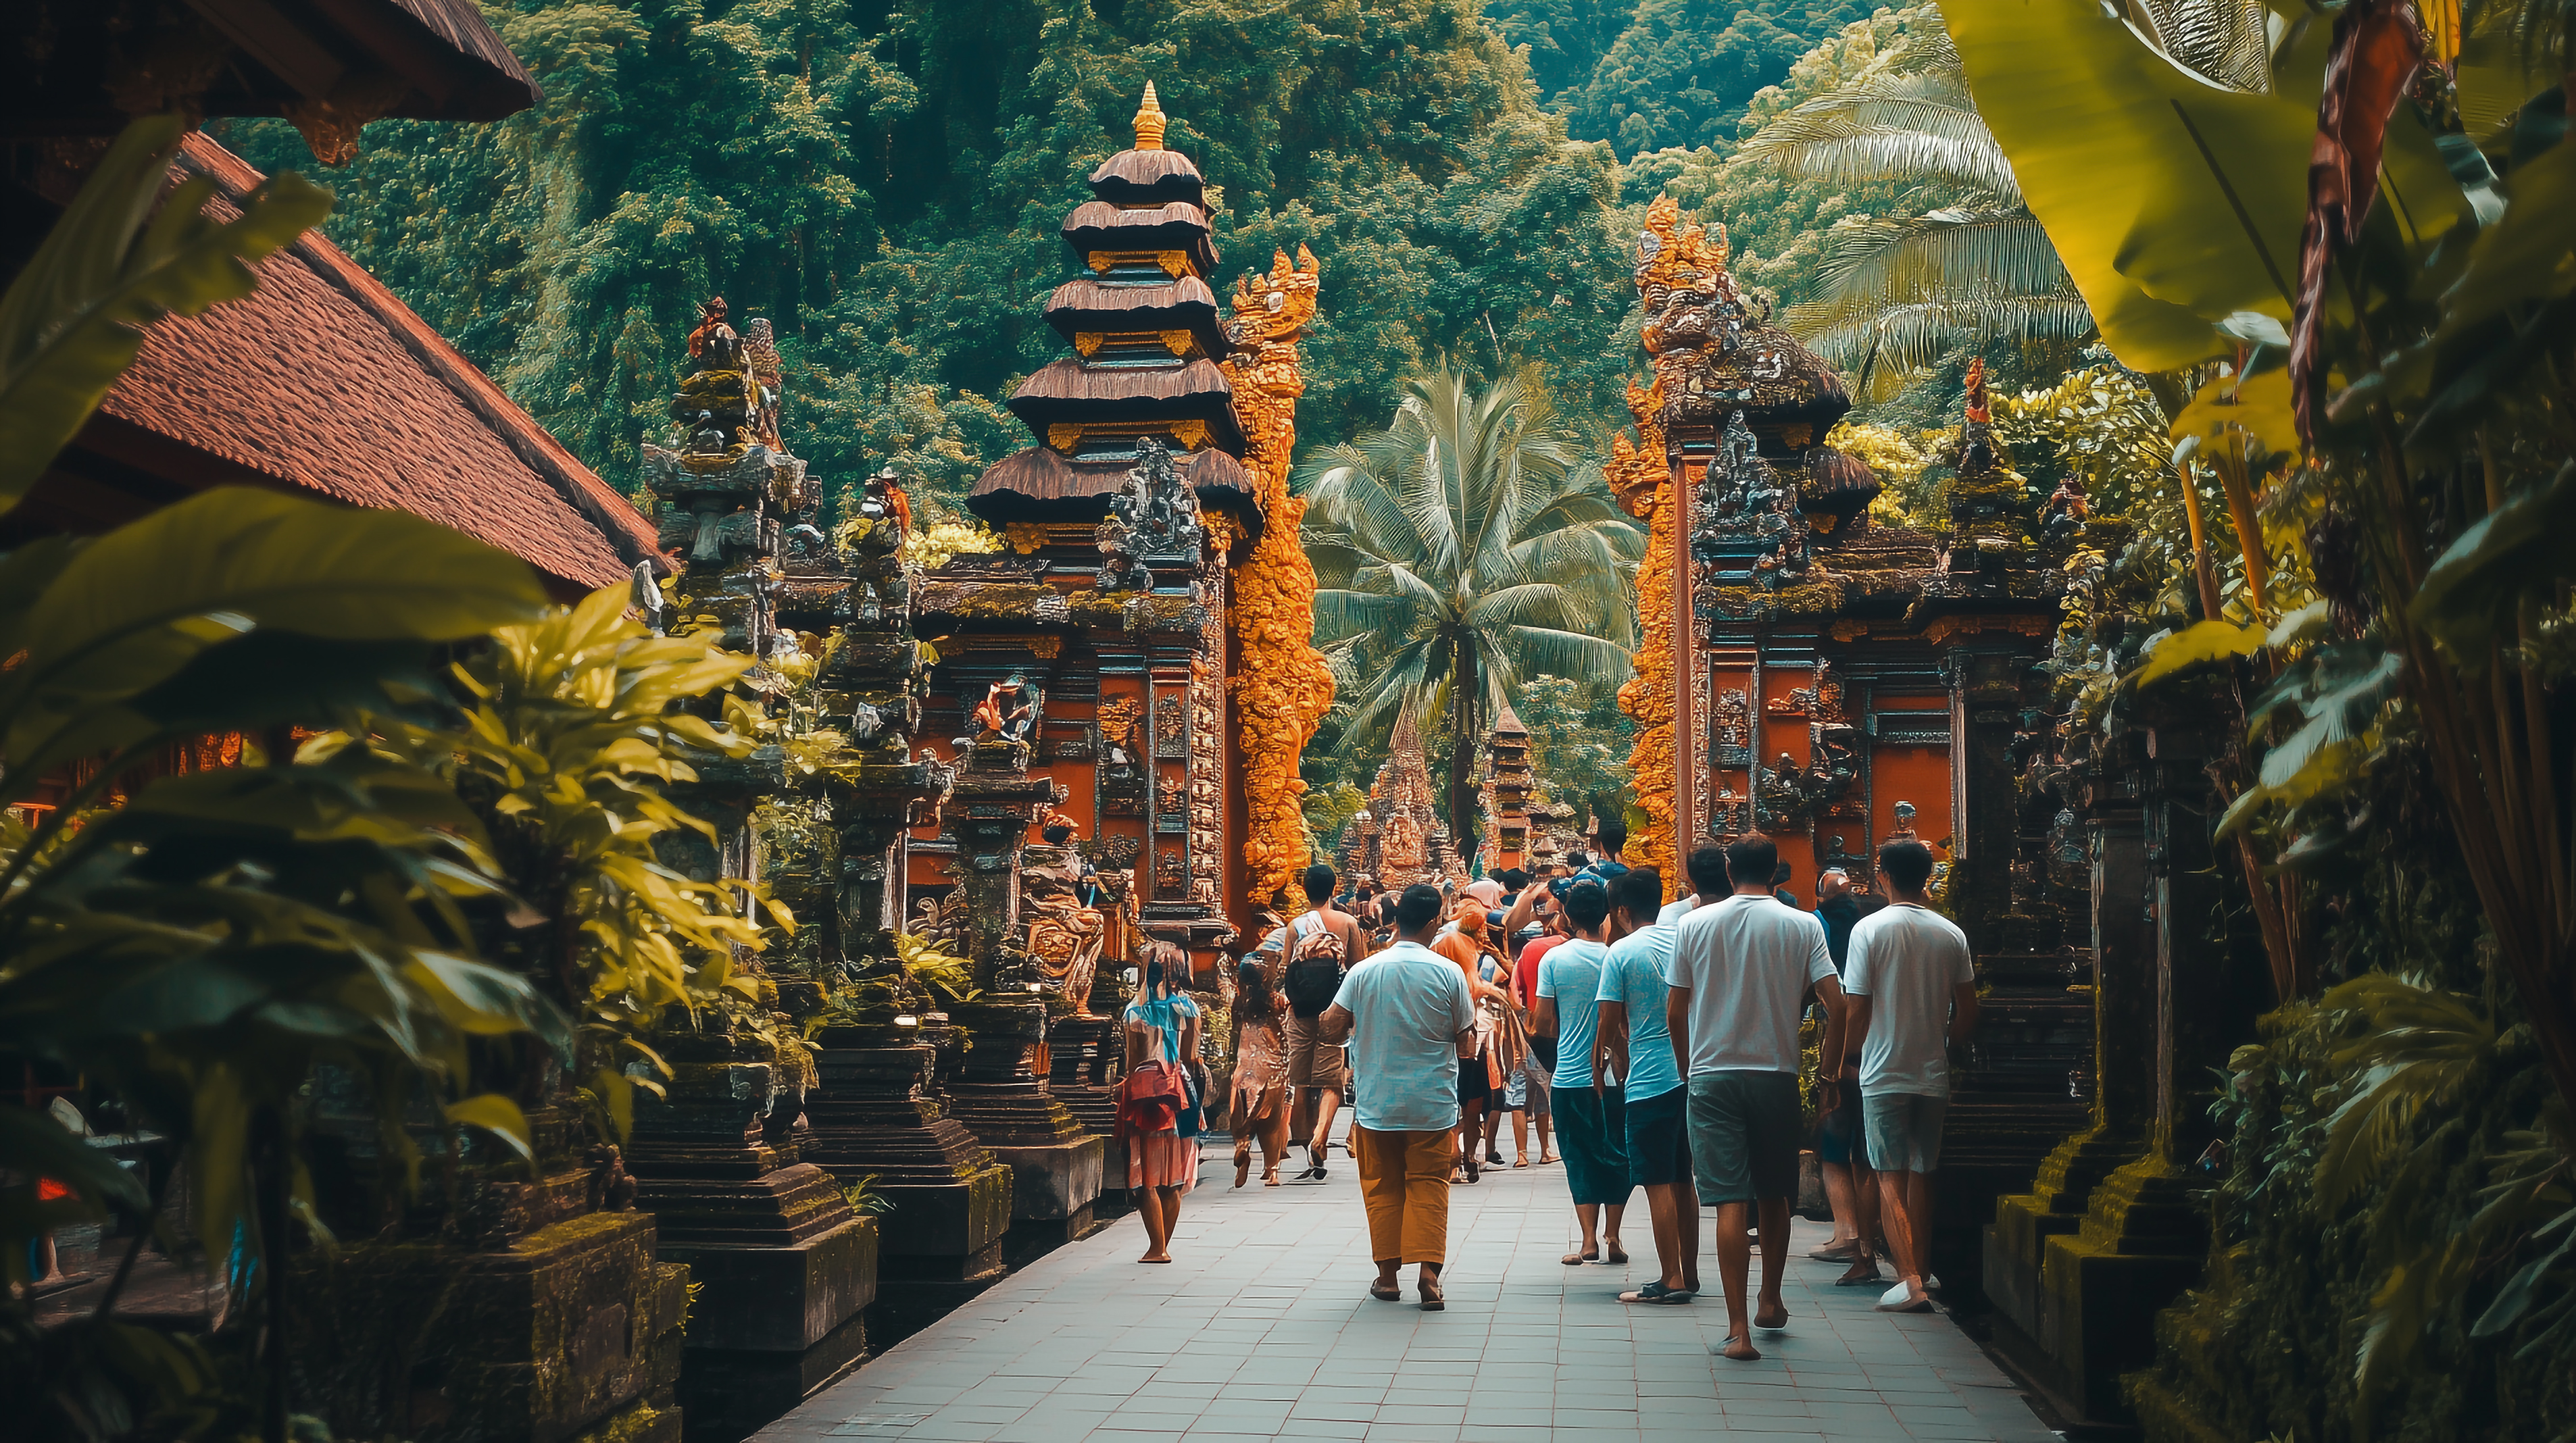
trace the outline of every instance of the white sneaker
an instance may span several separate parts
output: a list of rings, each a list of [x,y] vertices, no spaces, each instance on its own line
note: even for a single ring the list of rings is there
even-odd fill
[[[1928,1297],[1917,1299],[1912,1297],[1906,1284],[1901,1280],[1884,1294],[1874,1306],[1877,1311],[1893,1313],[1924,1313],[1933,1311],[1934,1305]]]

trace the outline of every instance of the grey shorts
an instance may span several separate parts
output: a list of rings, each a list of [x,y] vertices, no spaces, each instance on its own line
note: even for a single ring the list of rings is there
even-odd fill
[[[1531,1118],[1552,1118],[1552,1106],[1548,1080],[1550,1072],[1540,1065],[1534,1053],[1526,1061],[1522,1071],[1525,1085],[1525,1112]]]
[[[1688,1080],[1688,1131],[1699,1198],[1704,1206],[1794,1197],[1797,1188],[1803,1123],[1796,1073],[1729,1071],[1692,1075]]]
[[[1862,1102],[1864,1134],[1871,1168],[1883,1171],[1935,1172],[1938,1167],[1944,1121],[1949,1103],[1945,1098],[1895,1092],[1863,1095]]]
[[[1283,1032],[1289,1085],[1293,1088],[1326,1088],[1347,1094],[1350,1082],[1341,1046],[1319,1040],[1320,1018],[1299,1017],[1292,1012],[1285,1018]]]

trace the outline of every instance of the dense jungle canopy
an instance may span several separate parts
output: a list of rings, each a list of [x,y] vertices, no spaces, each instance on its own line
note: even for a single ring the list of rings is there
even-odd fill
[[[1727,147],[1884,44],[1904,22],[1846,1],[1774,0],[1741,9],[1684,0],[1378,0],[1293,9],[1257,0],[848,0],[522,0],[486,13],[546,87],[545,105],[493,127],[377,122],[354,165],[330,178],[340,200],[326,230],[604,475],[630,477],[638,435],[662,423],[668,344],[710,292],[776,321],[789,368],[795,445],[836,488],[890,460],[953,502],[983,465],[1023,442],[1000,398],[1060,348],[1036,302],[1072,269],[1055,229],[1091,164],[1122,146],[1143,82],[1154,80],[1174,121],[1170,141],[1202,165],[1228,276],[1304,242],[1323,262],[1323,317],[1308,344],[1301,437],[1330,444],[1383,424],[1399,381],[1442,355],[1485,375],[1538,362],[1566,418],[1597,449],[1616,424],[1633,335],[1627,245],[1644,205],[1666,185],[1700,218],[1736,228],[1740,276],[1795,302],[1812,282],[1825,225],[1887,192],[1784,181],[1758,167],[1724,167]],[[216,127],[262,169],[308,165],[299,139],[279,121]]]

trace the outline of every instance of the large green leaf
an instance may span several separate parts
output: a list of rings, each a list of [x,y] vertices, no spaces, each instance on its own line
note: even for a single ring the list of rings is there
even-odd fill
[[[2133,369],[2162,372],[2217,355],[2224,344],[2210,324],[2239,309],[2287,318],[2286,276],[2297,255],[2314,112],[2283,98],[2222,90],[2175,66],[2091,0],[1950,0],[1944,6],[1980,113],[2011,161],[2027,204],[2046,229],[2112,349]]]
[[[157,115],[129,123],[0,301],[0,514],[15,507],[65,443],[78,431],[141,347],[142,329],[166,314],[192,315],[252,292],[256,281],[248,265],[287,245],[330,213],[331,194],[291,174],[281,175],[245,202],[237,219],[221,224],[200,214],[214,187],[200,177],[181,185],[146,230],[144,221],[167,184],[168,168],[187,126],[179,115]]]
[[[537,613],[546,599],[526,564],[461,534],[405,513],[355,509],[247,488],[221,488],[155,512],[77,550],[28,609],[16,633],[24,652],[0,684],[0,754],[14,762],[77,735],[92,717],[172,678],[207,649],[261,626],[332,640],[460,640]]]
[[[2514,608],[2522,599],[2543,594],[2560,579],[2576,574],[2576,550],[2568,542],[2576,530],[2576,463],[2568,463],[2546,481],[2518,490],[2451,544],[2429,570],[2411,606],[2413,617],[2458,657],[2482,663],[2488,647],[2512,621]]]

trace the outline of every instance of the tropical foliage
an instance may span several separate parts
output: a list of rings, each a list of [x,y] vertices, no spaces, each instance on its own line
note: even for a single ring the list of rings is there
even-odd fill
[[[1946,9],[1979,110],[2113,350],[2151,393],[2166,427],[2104,453],[2141,482],[2164,469],[2183,524],[2131,512],[2137,538],[2162,531],[2160,578],[2081,556],[2089,661],[2068,683],[2098,700],[2097,725],[2185,681],[2238,704],[2236,745],[2209,769],[2279,998],[2270,1051],[2244,1053],[2224,1115],[2238,1130],[2207,1295],[2171,1322],[2164,1364],[2139,1389],[2140,1407],[2241,1432],[2360,1438],[2378,1431],[2519,1438],[2566,1402],[2568,1278],[2568,1099],[2576,1096],[2575,919],[2563,713],[2576,458],[2564,378],[2575,359],[2576,149],[2565,137],[2566,15],[2553,5],[2428,10],[2356,0],[2327,23],[2281,29],[2250,8],[2130,9],[2127,24],[2085,6],[1949,0]],[[2492,1340],[2510,1340],[2540,1386],[2461,1372]]]
[[[325,1062],[370,1081],[387,1157],[416,1166],[409,1109],[426,1105],[457,1155],[456,1125],[524,1153],[527,1125],[507,1096],[470,1093],[470,1039],[527,1034],[559,1047],[563,1020],[517,974],[477,961],[467,908],[501,892],[479,821],[433,773],[383,757],[288,758],[277,743],[292,726],[353,705],[396,711],[428,692],[431,649],[534,614],[544,596],[519,561],[416,518],[247,491],[215,489],[96,539],[48,538],[0,555],[0,804],[0,1047],[83,1074],[181,1149],[193,1233],[256,1263],[319,1222],[299,1141],[308,1079]],[[13,362],[6,399],[12,507],[138,349],[132,325],[248,293],[248,267],[319,218],[328,196],[281,176],[221,226],[198,216],[207,191],[184,184],[146,226],[185,127],[177,116],[140,119],[115,143],[0,306],[0,352]],[[29,1437],[92,1436],[174,1426],[164,1409],[191,1409],[196,1431],[240,1431],[263,1417],[283,1436],[282,1293],[269,1266],[234,1270],[235,1305],[267,1310],[264,1351],[223,1364],[197,1341],[96,1317],[37,1336],[23,1300],[0,1301],[0,1359]],[[0,1111],[0,1270],[20,1281],[31,1237],[67,1223],[157,1210],[120,1168],[37,1112]],[[164,776],[128,790],[134,768],[206,733],[249,734],[239,764]],[[72,1195],[40,1202],[36,1182],[66,1182]]]
[[[1919,377],[1931,363],[1963,345],[1983,354],[2014,346],[2036,360],[2066,358],[2094,327],[2042,227],[2023,204],[2011,165],[1978,114],[1938,8],[1927,5],[1914,10],[1903,38],[1842,83],[1788,110],[1748,139],[1737,153],[1743,162],[1772,164],[1788,177],[1841,189],[1878,182],[1899,187],[1899,211],[1885,216],[1848,216],[1828,233],[1815,299],[1791,308],[1785,317],[1792,330],[1854,378],[1863,395],[1886,396]]]
[[[1408,386],[1391,426],[1358,441],[1325,449],[1300,475],[1307,503],[1306,544],[1321,583],[1316,602],[1317,645],[1354,657],[1352,668],[1363,676],[1343,732],[1383,732],[1407,708],[1445,729],[1450,743],[1449,810],[1454,837],[1470,832],[1474,749],[1524,676],[1545,672],[1597,685],[1624,675],[1634,640],[1633,570],[1645,541],[1593,472],[1577,467],[1575,442],[1557,423],[1535,381],[1513,375],[1482,389],[1458,371],[1442,371]]]

